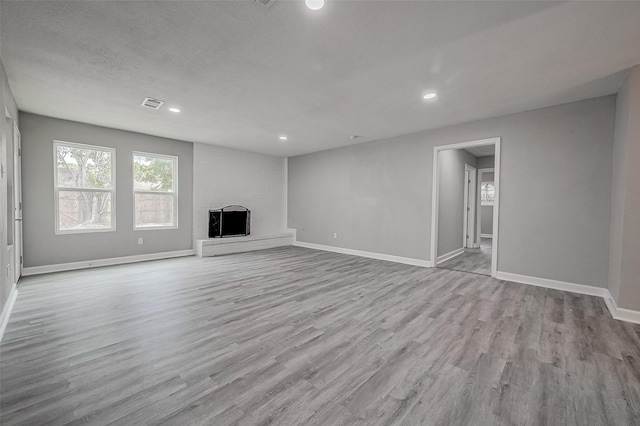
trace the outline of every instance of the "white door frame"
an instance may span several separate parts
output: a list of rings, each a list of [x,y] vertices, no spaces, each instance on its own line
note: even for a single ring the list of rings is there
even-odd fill
[[[482,236],[481,229],[482,206],[481,195],[477,199],[477,219],[476,230],[477,240],[480,244]],[[477,194],[481,194],[482,174],[486,173],[494,173],[494,180],[495,178],[495,172],[494,168],[483,168],[478,170]]]
[[[15,120],[12,120],[13,124],[14,164],[13,170],[14,172],[13,182],[14,202],[14,283],[17,283],[22,274],[23,264],[23,239],[22,216],[22,197],[21,166],[21,135]]]
[[[476,196],[477,190],[476,186],[477,174],[477,168],[465,163],[465,171],[463,217],[463,248],[477,248],[475,242],[475,220],[471,218],[471,229],[469,229],[469,216],[475,219],[476,203]],[[472,191],[468,190],[473,187]]]
[[[13,180],[14,173],[13,168],[14,163],[13,154],[14,140],[13,133],[14,129],[13,124],[13,120],[6,106],[4,109],[4,129],[2,133],[2,141],[4,158],[3,167],[3,184],[6,188],[6,192],[5,203],[3,203],[3,210],[6,214],[6,255],[7,273],[6,278],[11,284],[15,283],[15,234],[14,217],[15,211],[12,207],[14,201]],[[8,239],[10,235],[13,236],[12,242]]]
[[[494,183],[495,189],[495,196],[493,217],[494,221],[494,237],[492,243],[492,253],[491,276],[496,277],[498,258],[498,244],[499,240],[498,235],[499,204],[500,164],[500,137],[485,139],[439,146],[434,146],[433,159],[432,199],[431,246],[430,244],[431,253],[430,260],[432,268],[437,266],[438,219],[439,195],[439,178],[438,155],[441,150],[462,149],[479,146],[494,145],[495,149]]]

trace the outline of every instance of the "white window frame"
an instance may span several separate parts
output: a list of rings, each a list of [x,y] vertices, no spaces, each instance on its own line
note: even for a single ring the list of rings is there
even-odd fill
[[[59,140],[54,140],[53,149],[54,192],[55,230],[56,235],[87,233],[112,232],[116,232],[116,152],[115,148],[79,143],[70,142]],[[57,157],[57,150],[58,146],[65,146],[90,150],[105,151],[111,153],[111,189],[93,188],[59,187],[58,182]],[[68,230],[60,229],[59,216],[59,192],[62,191],[91,192],[104,192],[111,193],[111,224],[110,228],[78,229]]]
[[[179,220],[178,213],[178,168],[179,160],[178,156],[138,151],[133,151],[131,158],[132,160],[132,177],[133,199],[132,205],[133,209],[133,227],[134,231],[173,229],[178,229]],[[164,159],[171,159],[174,163],[174,169],[173,184],[174,192],[135,190],[135,156],[142,156],[159,158]],[[136,226],[136,194],[169,194],[173,196],[173,210],[174,225],[166,226]]]

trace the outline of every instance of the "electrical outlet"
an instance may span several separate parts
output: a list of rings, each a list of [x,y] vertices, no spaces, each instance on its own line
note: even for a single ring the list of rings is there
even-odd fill
[[[143,238],[138,238],[138,245],[142,245],[143,243]]]
[[[337,239],[338,238],[338,234],[336,233],[334,233],[333,236],[334,239]]]

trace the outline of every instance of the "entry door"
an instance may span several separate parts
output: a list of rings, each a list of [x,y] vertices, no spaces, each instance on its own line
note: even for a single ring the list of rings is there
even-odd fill
[[[21,136],[18,128],[14,120],[13,124],[14,150],[14,165],[13,169],[14,173],[13,181],[14,185],[14,257],[14,283],[17,283],[22,273],[23,258],[22,215],[22,202],[21,179]]]
[[[465,163],[465,176],[464,199],[464,218],[463,247],[468,248],[473,248],[477,247],[474,241],[475,231],[476,182],[477,173],[475,168]]]

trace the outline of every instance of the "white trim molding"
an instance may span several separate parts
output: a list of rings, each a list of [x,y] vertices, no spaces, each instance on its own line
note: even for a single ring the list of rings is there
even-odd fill
[[[476,200],[477,204],[477,222],[476,229],[478,242],[486,235],[491,235],[490,238],[492,238],[492,234],[481,234],[482,212],[482,205],[481,194],[483,174],[486,173],[494,173],[494,179],[495,177],[495,170],[492,166],[492,168],[482,168],[478,169],[477,188],[477,192],[479,195]],[[494,206],[494,202],[491,205],[492,209]],[[495,162],[495,156],[494,158],[494,164]]]
[[[640,324],[640,311],[637,311],[618,307],[609,289],[548,279],[528,276],[498,271],[496,278],[502,280],[537,286],[547,288],[587,295],[602,297],[613,319]]]
[[[604,297],[605,302],[611,314],[614,319],[633,323],[640,324],[640,311],[623,308],[618,307],[616,302],[611,293],[607,289],[608,296]]]
[[[496,278],[498,265],[498,246],[499,238],[498,234],[499,224],[499,207],[500,175],[500,160],[501,156],[500,151],[501,137],[494,137],[492,138],[438,146],[433,146],[432,187],[432,204],[431,229],[430,242],[431,252],[429,262],[433,265],[437,265],[438,220],[439,200],[439,184],[438,155],[441,150],[462,149],[471,147],[491,145],[495,145],[494,185],[495,189],[495,197],[493,213],[493,238],[491,262],[491,276]]]
[[[491,239],[493,238],[493,234],[481,234],[481,236],[480,234],[481,238],[487,238]]]
[[[293,238],[294,244],[297,240],[297,229],[295,228],[287,228],[287,232],[293,234]]]
[[[114,232],[117,230],[116,223],[117,219],[116,212],[116,202],[117,198],[116,185],[116,149],[112,147],[101,146],[82,143],[78,143],[59,140],[53,140],[53,170],[54,174],[53,179],[54,203],[55,235],[106,232]],[[111,180],[109,188],[73,187],[65,186],[61,186],[58,181],[58,147],[68,147],[88,150],[93,151],[108,152],[110,156]],[[106,194],[110,194],[110,211],[111,209],[109,228],[89,228],[67,229],[61,229],[60,224],[59,199],[61,191],[66,192],[101,192]]]
[[[288,157],[284,157],[283,160],[284,177],[283,188],[283,229],[287,229],[288,225],[288,167]],[[295,239],[295,233],[294,236]]]
[[[296,241],[295,239],[293,245],[295,246],[319,250],[350,255],[399,263],[415,266],[430,268],[431,266],[431,262],[421,259],[409,258],[392,255],[356,250],[332,246]]]
[[[18,290],[17,289],[16,284],[13,284],[8,298],[0,314],[0,342],[1,342],[9,320],[12,311],[18,294]]]
[[[448,253],[437,257],[436,265],[437,265],[443,262],[451,259],[464,253],[464,248],[459,248]]]
[[[609,295],[608,289],[597,287],[573,283],[555,280],[510,273],[498,271],[496,275],[496,279],[531,285],[541,287],[559,290],[577,293],[587,295],[604,297]]]
[[[178,229],[179,221],[179,183],[178,179],[179,173],[178,167],[179,163],[179,157],[174,155],[147,152],[133,151],[131,156],[132,162],[133,207],[132,212],[134,220],[133,227],[133,231],[162,230]],[[143,157],[162,160],[170,160],[172,163],[172,185],[173,189],[171,191],[163,190],[146,190],[136,189],[136,157]],[[136,211],[136,194],[147,195],[168,195],[172,197],[173,212],[172,217],[173,224],[168,225],[138,226],[136,223],[137,218]]]
[[[59,264],[38,266],[32,267],[27,267],[23,269],[23,276],[35,275],[47,273],[67,271],[91,268],[124,264],[172,258],[180,257],[193,256],[195,253],[193,249],[177,251],[154,253],[102,259]]]
[[[473,231],[469,232],[469,218],[476,218],[476,205],[477,203],[476,196],[479,192],[476,187],[477,185],[477,169],[465,162],[464,166],[465,174],[465,180],[463,200],[464,200],[463,213],[463,247],[468,248],[478,248],[474,241],[476,239],[477,229],[477,224],[475,220],[471,219],[473,226]],[[474,190],[470,191],[470,183],[473,183]]]

